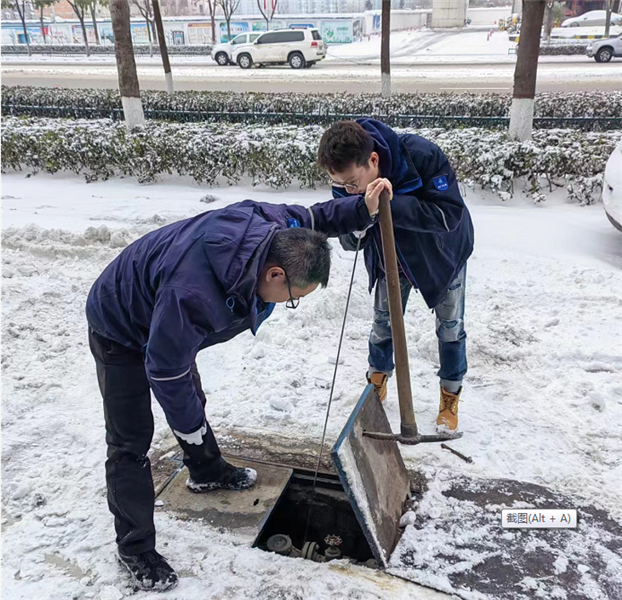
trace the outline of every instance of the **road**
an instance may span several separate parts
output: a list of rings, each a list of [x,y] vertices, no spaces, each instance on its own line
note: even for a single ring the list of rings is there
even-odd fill
[[[235,67],[218,67],[213,63],[177,63],[172,67],[176,90],[244,91],[267,92],[380,92],[380,70],[377,64],[354,64],[332,61],[319,64],[308,70],[293,70],[288,67],[272,67],[245,71]],[[514,72],[514,62],[495,63],[459,64],[439,61],[416,64],[396,64],[392,66],[393,91],[398,92],[421,92],[462,91],[507,93],[511,91]],[[88,88],[116,88],[118,84],[116,67],[109,62],[88,62],[81,61],[57,63],[51,62],[34,64],[26,61],[7,61],[2,64],[2,83],[6,85],[31,85],[53,87]],[[585,91],[596,90],[609,91],[622,89],[622,63],[614,61],[605,65],[578,56],[576,61],[543,61],[539,64],[537,91]],[[143,89],[165,90],[165,84],[161,65],[153,63],[138,65],[139,80]]]

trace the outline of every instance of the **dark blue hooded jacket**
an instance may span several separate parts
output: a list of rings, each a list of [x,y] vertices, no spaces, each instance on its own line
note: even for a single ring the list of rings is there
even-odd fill
[[[264,304],[256,294],[258,275],[264,264],[273,236],[278,229],[295,226],[307,227],[335,236],[367,227],[371,222],[363,197],[353,197],[317,204],[310,208],[254,202],[249,200],[171,224],[146,235],[129,246],[107,267],[94,284],[88,296],[86,311],[89,326],[97,333],[144,354],[146,373],[155,396],[161,405],[172,428],[183,433],[190,433],[200,428],[204,421],[204,412],[194,387],[190,369],[199,350],[228,340],[248,329],[255,333],[260,324],[271,312],[274,305]]]
[[[443,152],[433,143],[419,136],[410,134],[398,135],[389,127],[374,119],[362,119],[357,121],[373,137],[375,149],[379,156],[380,175],[390,180],[393,186],[394,196],[391,206],[400,272],[418,289],[431,309],[438,305],[453,280],[465,264],[473,249],[474,233],[469,212],[461,196],[455,174]],[[369,279],[370,293],[383,271],[383,258],[380,228],[377,224],[370,228],[362,242]],[[350,250],[356,248],[357,239],[350,235],[339,237],[343,247]],[[344,197],[343,188],[334,187],[333,192],[334,197]]]

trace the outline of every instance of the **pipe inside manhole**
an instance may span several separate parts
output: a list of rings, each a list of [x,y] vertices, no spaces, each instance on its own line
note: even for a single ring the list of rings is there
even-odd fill
[[[312,485],[313,478],[307,474],[295,471],[290,482],[266,522],[255,542],[255,547],[293,557],[302,557],[321,562],[341,557],[372,567],[376,566],[373,555],[346,494],[338,478],[328,474],[322,474],[318,479],[316,488],[314,493]],[[308,531],[305,540],[305,532],[308,514],[310,515]]]

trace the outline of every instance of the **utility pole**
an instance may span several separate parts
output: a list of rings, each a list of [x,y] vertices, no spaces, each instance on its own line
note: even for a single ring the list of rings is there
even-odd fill
[[[390,53],[390,26],[391,4],[391,0],[382,0],[381,33],[381,89],[382,97],[387,98],[391,97]]]
[[[120,92],[126,125],[129,129],[141,125],[145,122],[143,109],[140,97],[140,91],[133,49],[130,26],[130,12],[128,0],[110,0],[110,11],[113,31]]]
[[[509,137],[523,142],[531,137],[532,130],[540,40],[546,0],[523,0],[522,22],[519,37],[518,55],[515,71],[513,97],[510,114]]]
[[[164,31],[162,18],[160,9],[159,0],[152,0],[153,10],[160,50],[165,76],[167,93],[172,96],[174,91],[173,81],[171,69],[166,42]]]

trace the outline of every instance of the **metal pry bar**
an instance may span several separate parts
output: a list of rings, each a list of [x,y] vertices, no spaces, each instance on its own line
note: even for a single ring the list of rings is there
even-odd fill
[[[462,459],[466,462],[469,463],[473,463],[473,459],[450,447],[445,444],[441,444],[441,448],[448,450],[455,455]]]
[[[448,441],[461,438],[463,433],[459,432],[444,434],[428,435],[406,436],[402,434],[395,434],[377,433],[364,431],[362,436],[385,441],[395,441],[407,445],[416,445],[422,443],[431,443]]]

